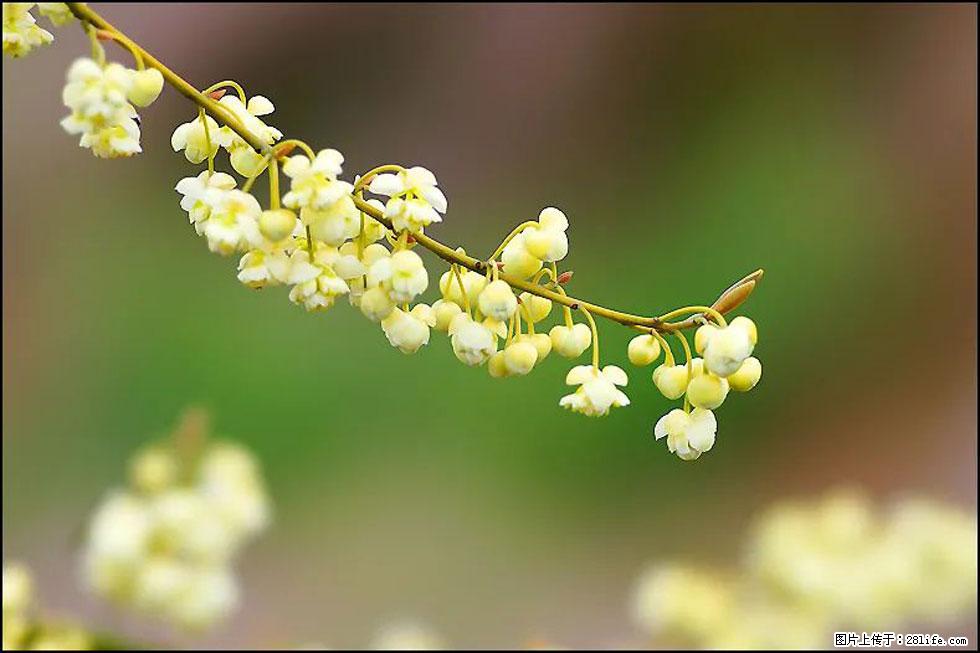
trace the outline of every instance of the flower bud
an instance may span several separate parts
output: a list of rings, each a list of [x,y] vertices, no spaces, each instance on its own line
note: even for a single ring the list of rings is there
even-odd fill
[[[552,340],[548,334],[538,333],[534,334],[523,334],[516,339],[519,341],[526,341],[533,345],[537,351],[538,357],[538,362],[544,360],[550,353],[552,349]]]
[[[740,392],[746,392],[755,387],[761,377],[762,371],[762,366],[760,361],[755,357],[748,357],[742,364],[736,372],[728,377],[727,380],[731,389]]]
[[[472,320],[470,316],[465,313],[461,313],[454,318],[450,324],[449,332],[454,353],[459,360],[465,364],[472,366],[482,365],[498,350],[495,336],[487,327]]]
[[[647,334],[642,334],[635,337],[629,342],[628,349],[628,358],[632,364],[641,367],[649,365],[659,358],[661,351],[661,346],[659,341],[653,335]]]
[[[672,400],[677,399],[684,395],[687,389],[689,377],[688,370],[686,365],[672,365],[662,364],[655,369],[652,376],[653,382],[661,393],[667,398]]]
[[[727,396],[729,389],[729,385],[727,381],[712,374],[700,374],[691,379],[686,390],[687,396],[691,404],[696,407],[712,410],[721,405]]]
[[[156,493],[171,487],[176,483],[179,472],[179,466],[174,454],[158,447],[154,447],[145,450],[138,454],[131,462],[129,472],[131,482],[137,489],[148,494]]]
[[[487,285],[479,297],[479,305],[480,311],[489,317],[502,321],[508,320],[517,309],[517,299],[509,285],[504,280],[496,280]]]
[[[490,376],[494,378],[501,378],[511,375],[505,361],[505,351],[499,351],[492,355],[487,363]]]
[[[529,278],[541,269],[543,265],[542,261],[527,251],[523,235],[518,233],[505,247],[501,255],[501,260],[504,265],[504,272],[524,279]]]
[[[295,229],[297,222],[297,216],[293,211],[286,209],[270,209],[262,212],[259,221],[259,229],[263,236],[270,241],[274,242],[278,242],[283,240],[291,235]]]
[[[376,286],[366,290],[361,296],[359,308],[364,315],[369,319],[375,322],[379,322],[387,318],[391,313],[394,308],[394,304],[387,293],[381,288]]]
[[[540,322],[547,318],[551,311],[552,307],[552,302],[546,298],[531,294],[527,292],[523,292],[519,297],[522,304],[526,312],[526,316],[530,321],[535,323]]]
[[[444,333],[448,332],[449,326],[453,319],[463,312],[459,305],[451,301],[440,299],[435,302],[432,307],[435,313],[436,322],[434,328]]]
[[[133,71],[131,77],[131,85],[128,91],[127,97],[131,103],[139,107],[146,107],[153,103],[161,93],[164,83],[164,79],[160,71],[154,68],[148,68],[140,71]]]
[[[504,361],[509,372],[516,375],[524,375],[530,372],[537,361],[538,355],[537,350],[532,343],[524,341],[514,341],[504,351]]]
[[[744,316],[740,316],[733,319],[729,325],[729,326],[739,328],[746,332],[753,346],[757,344],[758,338],[756,324],[750,319]]]
[[[698,354],[703,354],[709,340],[710,340],[711,336],[718,332],[719,328],[714,324],[704,324],[696,330],[694,340],[695,349]]]
[[[577,323],[570,328],[563,325],[556,326],[551,329],[550,334],[554,350],[562,356],[568,358],[575,358],[581,355],[591,344],[592,336],[590,328],[582,323]]]

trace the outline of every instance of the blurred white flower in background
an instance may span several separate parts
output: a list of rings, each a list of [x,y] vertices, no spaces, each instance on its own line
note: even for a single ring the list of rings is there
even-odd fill
[[[252,454],[237,443],[206,441],[206,419],[194,411],[186,417],[171,439],[145,447],[131,460],[129,487],[110,491],[91,519],[83,554],[83,575],[87,585],[95,592],[123,606],[134,608],[188,630],[204,629],[227,616],[238,604],[239,592],[232,565],[241,548],[269,525],[270,505],[258,465]]]
[[[633,602],[634,619],[652,638],[682,641],[703,648],[826,648],[832,644],[828,638],[834,631],[895,632],[910,624],[949,626],[966,617],[975,608],[977,593],[977,514],[923,499],[905,499],[886,514],[880,514],[863,495],[850,491],[838,491],[812,503],[785,502],[773,506],[758,519],[749,539],[744,568],[727,572],[674,563],[656,565],[641,576]]]
[[[73,624],[39,618],[33,578],[30,572],[24,565],[17,563],[5,563],[3,569],[3,645],[3,650],[87,650],[95,647],[90,634]]]
[[[440,636],[428,626],[414,621],[405,620],[392,622],[381,627],[376,634],[370,646],[370,650],[441,650],[446,648],[446,644]]]

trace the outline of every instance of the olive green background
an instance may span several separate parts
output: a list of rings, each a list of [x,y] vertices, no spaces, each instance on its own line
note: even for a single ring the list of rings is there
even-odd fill
[[[462,646],[512,646],[539,635],[573,646],[634,642],[627,601],[635,575],[651,560],[679,558],[735,564],[750,515],[773,501],[850,483],[883,498],[916,491],[976,508],[976,8],[971,6],[712,7],[631,5],[94,5],[116,24],[199,87],[229,77],[276,102],[272,124],[319,147],[340,148],[350,175],[385,162],[426,165],[449,196],[449,215],[430,234],[485,257],[512,226],[555,204],[570,217],[569,292],[623,310],[652,314],[683,304],[708,302],[733,281],[760,266],[766,277],[742,310],[759,324],[763,381],[751,394],[733,396],[720,408],[717,446],[695,464],[680,462],[652,437],[653,422],[669,408],[644,371],[627,366],[627,329],[601,322],[603,361],[627,367],[632,406],[598,421],[558,409],[569,361],[552,356],[528,378],[497,380],[458,363],[441,333],[414,357],[392,349],[379,329],[344,303],[313,316],[290,304],[283,289],[250,292],[235,280],[235,262],[211,255],[187,223],[172,186],[197,170],[169,148],[170,133],[195,110],[172,90],[142,114],[144,154],[130,160],[96,161],[58,127],[63,69],[88,46],[77,26],[59,29],[54,46],[3,66],[3,553],[35,567],[48,605],[133,635],[170,637],[85,595],[76,582],[75,549],[85,516],[108,487],[122,481],[125,462],[138,445],[165,432],[189,404],[209,407],[218,431],[247,443],[261,457],[276,507],[276,522],[241,560],[245,609],[204,642],[217,645],[310,642],[363,647],[377,626],[398,617],[417,617]],[[441,263],[428,255],[432,301]]]

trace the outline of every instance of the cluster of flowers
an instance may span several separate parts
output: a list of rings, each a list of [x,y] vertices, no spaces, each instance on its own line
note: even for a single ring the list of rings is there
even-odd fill
[[[499,272],[538,284],[547,275],[549,290],[561,290],[556,264],[568,254],[568,218],[559,210],[550,206],[512,232],[488,263],[484,274],[453,265],[439,280],[441,298],[431,305],[416,301],[430,284],[424,262],[413,250],[414,236],[442,218],[448,203],[433,173],[422,167],[383,166],[351,184],[340,179],[344,157],[333,148],[284,158],[282,172],[291,180],[290,190],[278,201],[278,169],[270,169],[271,207],[265,210],[248,190],[254,180],[278,155],[260,156],[235,133],[203,114],[176,129],[171,144],[193,163],[210,162],[207,170],[177,183],[182,205],[198,234],[206,238],[211,251],[224,255],[241,254],[238,279],[251,288],[290,285],[289,299],[311,311],[327,310],[342,294],[368,318],[379,324],[391,345],[409,355],[429,343],[431,328],[448,334],[455,356],[470,366],[486,365],[493,378],[526,375],[553,351],[573,360],[593,346],[593,364],[572,367],[565,380],[578,389],[560,399],[559,405],[587,416],[601,416],[631,401],[620,388],[629,382],[625,371],[614,365],[599,367],[594,326],[574,322],[569,307],[564,307],[565,322],[541,334],[534,327],[550,315],[553,301],[525,291],[519,297]],[[689,461],[713,447],[717,425],[712,411],[722,404],[730,390],[749,391],[761,378],[761,363],[751,355],[758,337],[754,322],[742,316],[728,324],[717,314],[718,324],[704,324],[696,334],[695,347],[702,356],[676,365],[668,344],[655,331],[635,337],[629,347],[629,360],[639,366],[651,365],[665,350],[666,362],[653,372],[654,385],[669,399],[685,398],[685,407],[668,412],[655,426],[656,438],[666,437],[670,451]],[[272,103],[258,95],[247,102],[241,97],[221,97],[221,101],[269,145],[277,143],[282,134],[258,118],[272,112]],[[231,175],[213,170],[213,159],[221,146],[228,150],[233,169],[249,178],[241,189]],[[366,201],[391,224],[392,230],[359,209],[354,200],[366,191],[385,198]],[[247,151],[254,155],[245,169],[235,157]]]
[[[726,572],[684,564],[658,565],[642,575],[633,605],[638,624],[659,641],[672,638],[707,649],[756,648],[826,648],[829,634],[836,631],[900,631],[907,624],[949,626],[975,608],[977,592],[977,515],[924,499],[908,499],[897,504],[888,515],[877,515],[867,500],[855,493],[837,492],[814,504],[788,503],[775,506],[760,517],[752,534],[744,569]]]
[[[5,563],[3,567],[2,582],[2,600],[3,620],[2,624],[3,650],[89,650],[94,648],[91,635],[83,629],[71,623],[58,620],[53,621],[40,617],[35,594],[33,577],[26,567],[18,563]]]
[[[202,629],[223,618],[238,604],[238,590],[232,564],[242,547],[269,524],[270,508],[256,460],[245,448],[228,442],[204,442],[202,428],[191,419],[169,440],[149,445],[131,460],[128,488],[110,491],[91,519],[83,556],[83,576],[91,589],[114,602],[140,610],[186,629]]]
[[[605,416],[614,408],[629,405],[626,371],[614,365],[600,366],[597,330],[588,305],[559,298],[571,273],[560,274],[556,265],[568,255],[568,218],[553,206],[515,228],[488,261],[467,263],[460,257],[440,279],[441,298],[430,305],[419,301],[430,283],[423,259],[413,250],[428,226],[442,221],[448,202],[433,173],[423,167],[381,166],[350,182],[340,179],[344,157],[336,149],[313,150],[301,141],[289,139],[263,119],[274,112],[274,103],[260,95],[248,98],[243,88],[231,80],[207,88],[197,116],[174,130],[170,144],[193,164],[207,163],[206,169],[177,183],[181,207],[213,253],[238,256],[238,280],[252,288],[288,285],[290,301],[310,311],[326,311],[342,296],[380,327],[392,346],[409,355],[427,345],[433,328],[448,335],[455,357],[469,366],[486,366],[493,378],[527,375],[552,352],[573,360],[592,348],[592,364],[574,366],[565,381],[576,389],[560,399],[559,406],[587,416]],[[727,323],[717,310],[702,311],[687,311],[703,322],[710,316],[716,324],[705,324],[697,332],[696,349],[704,358],[692,358],[684,339],[686,362],[677,365],[663,336],[653,329],[630,342],[629,359],[639,366],[652,364],[664,349],[666,361],[653,372],[654,385],[669,399],[685,398],[684,405],[659,419],[653,433],[683,460],[694,460],[714,445],[717,425],[713,412],[731,391],[748,391],[760,380],[761,364],[751,354],[756,342],[756,326],[744,316]],[[146,106],[158,97],[164,81],[160,71],[144,68],[140,49],[113,29],[99,30],[85,22],[93,44],[93,59],[78,59],[69,70],[63,101],[73,112],[61,122],[68,132],[81,134],[81,145],[100,157],[128,156],[140,151],[137,106]],[[99,39],[114,39],[132,52],[138,70],[107,63]],[[535,327],[552,313],[552,298],[563,302],[564,322],[543,333]],[[255,180],[266,171],[269,178],[269,206],[266,210],[250,191]],[[245,181],[215,169],[215,159],[221,149],[227,152],[231,168]],[[11,10],[10,23],[20,25],[34,21],[27,10]],[[286,195],[279,196],[279,167],[291,183]],[[571,307],[583,310],[589,324],[573,322]],[[63,4],[52,15],[72,15]]]
[[[30,10],[37,4],[41,14],[47,18],[56,26],[60,26],[72,20],[73,16],[65,3],[3,3],[3,51],[4,55],[16,58],[29,54],[35,47],[48,44],[53,41],[53,35],[36,24],[36,20]]]
[[[79,145],[100,158],[128,157],[140,152],[140,125],[136,107],[146,107],[153,103],[162,91],[164,80],[159,70],[145,68],[141,57],[135,54],[137,69],[130,69],[118,63],[107,63],[99,38],[114,38],[87,26],[93,41],[93,58],[78,58],[69,68],[62,95],[63,103],[71,112],[60,123],[69,134],[80,135]],[[16,57],[29,53],[35,46],[52,42],[53,36],[35,24],[35,20],[30,11],[35,3],[4,3],[3,45],[5,54]],[[56,27],[70,22],[74,17],[65,3],[37,3],[40,10]]]
[[[652,333],[637,336],[629,343],[628,354],[630,361],[637,366],[647,366],[659,359],[662,350],[665,355],[665,362],[654,369],[652,377],[656,387],[668,399],[685,398],[684,408],[672,410],[658,420],[653,431],[657,440],[666,438],[669,451],[684,460],[693,460],[712,448],[716,439],[717,423],[713,411],[722,405],[731,390],[747,392],[756,386],[761,377],[762,370],[761,361],[751,355],[757,342],[757,328],[753,321],[743,316],[737,317],[728,324],[718,315],[719,324],[705,323],[695,333],[695,350],[702,357],[690,358],[686,363],[677,364],[665,340]]]

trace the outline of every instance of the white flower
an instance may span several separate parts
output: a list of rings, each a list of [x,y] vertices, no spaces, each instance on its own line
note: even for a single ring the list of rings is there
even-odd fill
[[[36,21],[30,11],[35,3],[3,3],[3,25],[2,30],[4,54],[15,58],[28,54],[34,47],[51,43],[54,36],[49,32],[36,25]]]
[[[421,231],[426,225],[443,220],[439,213],[445,214],[447,207],[446,195],[437,187],[437,181],[433,173],[423,167],[417,166],[400,171],[396,174],[384,173],[374,177],[369,186],[370,192],[390,197],[385,207],[385,217],[391,220],[396,231],[408,230],[414,232]]]
[[[563,325],[558,325],[552,328],[549,334],[555,351],[560,355],[567,358],[575,358],[581,355],[590,345],[592,341],[592,333],[590,327],[582,323],[578,323],[570,327]]]
[[[401,250],[394,253],[389,257],[380,259],[373,264],[368,272],[368,286],[380,286],[388,292],[392,301],[399,304],[413,301],[415,297],[424,292],[428,285],[428,276],[421,258],[414,252],[410,250]]]
[[[523,231],[524,243],[528,253],[532,256],[546,262],[553,262],[561,260],[568,254],[568,241],[566,233],[569,223],[563,212],[556,208],[548,207],[540,212],[537,226],[530,226]]]
[[[201,461],[198,473],[198,486],[212,503],[215,513],[238,538],[255,535],[266,528],[271,518],[271,508],[257,460],[252,453],[240,445],[229,442],[218,442],[211,446]]]
[[[756,328],[753,322],[747,318],[739,317],[726,327],[711,331],[706,331],[703,337],[704,345],[704,359],[707,369],[717,376],[726,377],[735,373],[752,353],[756,340]]]
[[[286,282],[289,278],[290,260],[289,254],[284,249],[274,249],[267,251],[260,249],[254,249],[245,253],[239,261],[237,278],[246,286],[257,289],[272,285],[278,285]]]
[[[190,221],[200,236],[202,223],[210,217],[212,211],[225,192],[234,189],[236,185],[234,178],[227,174],[219,172],[212,173],[206,170],[195,177],[185,177],[176,184],[175,190],[183,196],[180,202],[180,207],[187,212]]]
[[[324,259],[330,258],[330,251],[325,248],[318,249],[316,257],[311,263],[308,250],[302,247],[291,254],[290,261],[290,269],[287,283],[294,284],[288,299],[297,304],[302,305],[309,311],[325,310],[333,305],[337,296],[349,293],[349,286]]]
[[[485,325],[475,322],[467,313],[459,313],[450,324],[449,329],[453,351],[458,359],[467,365],[474,366],[482,365],[497,351],[496,337]]]
[[[388,292],[379,286],[375,286],[364,291],[360,298],[359,308],[364,315],[369,319],[376,322],[380,322],[389,316],[395,308],[395,304],[391,299]]]
[[[431,307],[425,304],[417,304],[411,311],[406,312],[398,308],[393,308],[389,315],[381,321],[382,328],[390,344],[407,354],[414,353],[429,342],[430,328],[435,325],[435,315]]]
[[[291,156],[282,167],[283,173],[291,179],[291,189],[282,199],[284,205],[294,209],[307,208],[322,210],[328,208],[341,199],[349,197],[354,188],[351,184],[336,180],[342,171],[343,156],[339,151],[332,149],[325,149],[320,151],[312,161],[305,155]]]
[[[654,433],[657,440],[667,436],[667,443],[669,451],[676,454],[682,459],[687,461],[696,459],[703,453],[711,449],[714,444],[717,430],[717,423],[712,411],[696,407],[690,414],[680,409],[674,409],[659,419],[655,426]]]
[[[462,289],[456,276],[452,270],[447,270],[440,278],[439,287],[444,299],[461,307],[468,301],[471,306],[476,304],[480,295],[488,283],[485,276],[470,270],[460,271],[460,278],[462,282]],[[465,289],[465,301],[463,293]]]
[[[198,164],[215,155],[219,147],[230,145],[231,141],[230,133],[219,128],[217,122],[209,116],[205,116],[203,120],[199,117],[178,126],[173,133],[171,140],[172,149],[176,152],[183,150],[186,158],[191,163]]]
[[[506,321],[513,315],[519,303],[510,286],[504,281],[499,279],[488,284],[479,297],[479,307],[481,312],[488,316],[500,321]]]
[[[282,133],[277,129],[267,124],[258,117],[274,113],[273,103],[263,96],[254,96],[248,100],[247,106],[237,95],[226,95],[219,101],[221,105],[232,113],[245,127],[251,133],[269,146],[282,138]],[[263,155],[257,152],[240,136],[229,127],[221,127],[223,134],[222,146],[229,152],[231,165],[238,173],[246,177],[257,175],[265,166]]]
[[[72,21],[74,17],[66,3],[37,3],[41,14],[51,21],[53,25],[58,26],[64,25]]]
[[[259,229],[264,238],[271,243],[279,243],[288,238],[296,232],[298,224],[298,220],[296,214],[291,210],[279,208],[281,209],[271,209],[263,211],[259,220]]]
[[[141,152],[140,139],[140,129],[135,119],[135,110],[132,110],[133,116],[129,117],[118,116],[116,123],[82,134],[79,144],[81,147],[91,149],[93,154],[100,158],[114,158],[127,157]]]
[[[262,244],[262,238],[258,228],[258,221],[262,212],[260,204],[251,194],[238,190],[227,190],[218,197],[209,217],[203,224],[202,233],[207,239],[210,251],[223,255],[230,255]]]
[[[629,378],[622,369],[613,365],[606,366],[600,371],[597,367],[590,365],[581,365],[571,369],[566,377],[566,384],[580,386],[574,393],[563,396],[558,405],[588,416],[605,416],[611,408],[629,405],[630,399],[615,386],[626,386]]]
[[[349,239],[356,237],[360,230],[359,214],[350,195],[344,195],[324,209],[302,208],[300,214],[302,222],[309,227],[314,238],[334,246],[339,246]],[[339,185],[346,182],[334,182]]]
[[[539,271],[543,265],[542,260],[534,256],[527,250],[524,233],[519,233],[506,245],[501,255],[501,261],[504,265],[503,272],[525,279],[529,278]]]

